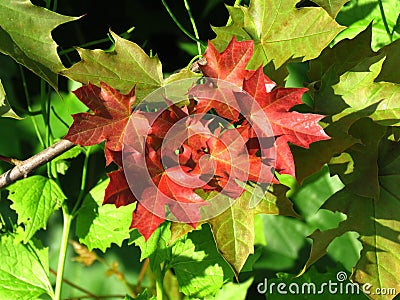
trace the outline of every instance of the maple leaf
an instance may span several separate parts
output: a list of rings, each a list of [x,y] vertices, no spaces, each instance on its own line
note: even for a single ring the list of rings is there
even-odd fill
[[[122,150],[122,141],[125,127],[131,114],[131,108],[136,100],[134,87],[128,94],[123,95],[105,83],[101,83],[101,88],[89,83],[88,85],[80,88],[74,92],[79,99],[93,111],[93,113],[81,113],[73,115],[74,121],[65,138],[76,144],[83,146],[88,146],[100,143],[105,140],[106,142],[106,158],[108,165],[113,159],[117,152]]]
[[[323,8],[317,7],[311,7],[299,9],[295,7],[299,0],[251,0],[248,7],[242,6],[228,7],[229,13],[232,19],[232,24],[222,27],[212,27],[217,36],[213,41],[214,45],[220,50],[224,48],[230,42],[233,35],[239,40],[255,40],[254,54],[250,62],[249,68],[256,69],[262,64],[273,63],[277,69],[288,61],[292,61],[296,59],[304,61],[318,57],[319,54],[344,27],[340,26]],[[304,24],[314,24],[308,26],[304,26]]]
[[[269,182],[273,179],[272,167],[262,161],[262,158],[248,153],[246,145],[248,138],[248,130],[244,130],[242,126],[241,130],[233,129],[227,129],[218,137],[211,137],[207,142],[208,151],[210,160],[215,162],[215,166],[214,170],[217,181],[221,188],[223,193],[233,198],[239,197],[245,190],[235,180],[243,182],[249,181],[260,182]]]
[[[162,221],[168,217],[194,226],[201,219],[200,208],[208,203],[193,191],[203,186],[207,186],[207,182],[202,179],[196,174],[191,173],[193,165],[188,164],[189,158],[183,158],[175,153],[176,146],[174,141],[182,141],[191,144],[186,146],[189,153],[183,152],[182,156],[192,157],[192,150],[205,144],[203,137],[191,135],[198,129],[202,130],[204,135],[209,134],[209,129],[197,118],[188,118],[179,123],[180,119],[188,116],[186,107],[182,109],[172,105],[166,110],[159,112],[149,112],[135,111],[128,126],[129,130],[125,133],[124,146],[124,159],[125,175],[139,203],[133,215],[131,226],[137,229],[147,240]],[[178,133],[174,134],[170,127],[177,124]],[[125,192],[129,185],[125,182],[125,187],[119,187],[121,193]],[[166,205],[172,215],[166,215]],[[171,139],[167,136],[172,133]],[[116,188],[110,188],[111,192]]]
[[[249,79],[245,79],[243,87],[256,101],[265,114],[271,126],[273,133],[276,138],[277,153],[276,162],[276,169],[282,174],[289,174],[295,177],[295,167],[293,157],[288,144],[289,142],[307,149],[311,143],[321,140],[325,140],[329,138],[318,123],[324,116],[316,114],[308,114],[291,111],[291,108],[302,103],[301,97],[307,89],[303,88],[285,88],[279,87],[274,89],[268,93],[265,87],[264,75],[260,67]],[[258,121],[256,118],[253,120],[256,126]]]
[[[110,181],[105,191],[105,194],[103,204],[115,204],[116,207],[125,206],[129,204],[137,201],[130,188],[125,177],[123,169],[121,169],[107,174],[110,179]]]
[[[223,78],[229,78],[220,69],[225,67],[233,73],[236,85],[241,88],[253,97],[253,101],[245,94],[238,91],[228,92],[229,88],[207,84],[198,85],[191,89],[190,93],[199,101],[199,106],[204,110],[214,106],[218,114],[233,121],[240,121],[239,112],[248,118],[255,132],[252,137],[261,139],[270,138],[272,134],[276,139],[276,168],[278,172],[295,176],[295,167],[293,157],[288,142],[306,148],[312,143],[320,140],[329,139],[318,123],[324,116],[315,114],[304,114],[290,110],[295,106],[302,103],[301,97],[307,89],[303,88],[288,88],[278,87],[263,73],[262,66],[255,71],[249,71],[244,69],[251,58],[243,55],[249,46],[253,47],[253,41],[238,42],[233,37],[227,49],[218,55],[214,47],[211,47],[212,51],[206,56],[207,62],[207,68],[203,67],[206,76],[214,76],[218,79]],[[265,118],[269,121],[271,128],[267,128]],[[221,96],[215,91],[220,89],[220,93],[228,96]],[[208,65],[208,59],[212,62]]]
[[[227,81],[240,87],[246,74],[246,67],[252,56],[253,52],[253,41],[248,41],[238,42],[234,36],[230,43],[222,53],[219,52],[210,41],[204,56],[207,62],[207,65],[199,65],[203,75],[221,80]]]
[[[200,68],[204,76],[228,82],[235,86],[241,87],[246,74],[246,66],[252,57],[253,51],[253,41],[237,42],[234,36],[227,48],[220,54],[210,42],[204,56],[207,62],[207,65],[200,65]],[[192,92],[198,97],[198,102],[196,106],[196,112],[201,113],[205,113],[212,109],[215,109],[219,116],[232,120],[237,120],[240,112],[231,105],[233,96],[232,92],[229,87],[225,88],[221,87],[214,89],[214,95],[210,95],[208,90],[205,92],[208,93],[207,97],[202,97],[201,91],[204,86],[202,85],[192,88]],[[208,82],[212,87],[213,83]]]

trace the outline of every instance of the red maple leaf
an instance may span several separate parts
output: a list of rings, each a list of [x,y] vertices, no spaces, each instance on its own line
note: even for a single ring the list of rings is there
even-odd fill
[[[110,182],[106,190],[104,203],[112,203],[119,207],[137,201],[137,207],[133,213],[131,227],[136,228],[147,239],[164,220],[171,217],[194,226],[201,218],[201,207],[209,204],[194,191],[201,189],[206,192],[213,190],[223,192],[233,198],[239,197],[245,191],[239,181],[245,183],[249,181],[264,183],[273,181],[273,158],[278,172],[295,176],[295,168],[289,143],[308,148],[312,142],[329,138],[318,123],[323,116],[292,111],[293,107],[302,103],[301,98],[306,89],[277,87],[263,72],[262,67],[256,70],[245,70],[253,54],[253,41],[237,42],[234,37],[226,49],[220,54],[210,42],[205,55],[208,64],[200,67],[204,75],[208,77],[204,84],[198,83],[188,91],[193,97],[188,106],[179,107],[165,98],[168,108],[158,108],[151,112],[136,109],[132,114],[132,107],[135,103],[135,90],[124,96],[103,82],[99,88],[91,84],[79,89],[74,94],[94,112],[74,115],[74,122],[65,138],[79,145],[87,146],[106,141],[105,150],[107,164],[113,161],[122,168],[109,174]],[[229,119],[224,125],[218,117]],[[211,110],[217,116],[205,116]]]
[[[246,67],[253,54],[253,41],[246,41],[238,42],[234,36],[226,49],[220,54],[211,42],[208,43],[208,47],[204,56],[207,62],[207,65],[200,65],[200,68],[204,76],[214,78],[221,80],[227,81],[237,86],[242,86],[242,84],[247,72]]]
[[[263,113],[258,115],[261,118],[267,118],[271,126],[272,131],[276,139],[276,170],[282,174],[289,174],[295,178],[295,167],[292,154],[287,142],[306,148],[312,143],[321,140],[329,139],[330,137],[326,134],[318,123],[324,116],[322,115],[306,113],[300,113],[295,111],[291,111],[291,108],[302,103],[302,94],[308,90],[305,88],[286,88],[278,87],[267,93],[266,85],[268,85],[261,67],[248,78],[244,80],[243,88],[255,99],[258,105],[257,109],[261,109]],[[248,113],[253,115],[252,120],[255,127],[260,120],[257,119],[257,110]],[[243,107],[244,111],[249,108]]]
[[[281,173],[289,174],[295,177],[295,167],[291,151],[288,142],[308,149],[310,143],[329,138],[318,123],[325,116],[314,114],[305,114],[290,110],[295,106],[302,103],[301,97],[307,89],[303,88],[291,88],[275,87],[275,83],[264,74],[262,67],[254,71],[244,69],[252,56],[246,53],[252,53],[253,41],[237,42],[234,37],[226,49],[220,55],[211,44],[206,53],[207,65],[202,67],[203,74],[210,77],[229,80],[252,96],[255,102],[239,91],[234,90],[233,95],[217,85],[203,84],[193,87],[189,92],[199,101],[200,112],[214,108],[219,115],[237,123],[244,121],[239,119],[239,112],[248,119],[244,124],[250,122],[252,128],[257,130],[249,138],[269,139],[272,134],[276,139],[276,170]],[[259,124],[265,124],[265,118],[269,121],[272,131]],[[250,150],[254,152],[261,150],[261,158],[266,159],[263,155],[266,149],[257,149]],[[220,93],[226,95],[221,98]]]
[[[106,142],[106,159],[108,164],[114,159],[119,163],[118,152],[122,150],[122,141],[125,127],[128,121],[132,111],[132,107],[136,100],[135,91],[135,87],[126,95],[121,94],[116,90],[102,82],[100,88],[90,83],[74,91],[75,95],[87,106],[91,109],[93,113],[81,113],[73,115],[74,121],[65,138],[76,144],[83,146],[88,146],[100,143],[105,140]]]
[[[253,42],[249,41],[237,42],[235,36],[222,53],[219,53],[210,41],[208,47],[204,56],[208,64],[199,66],[204,76],[228,82],[235,86],[242,87],[243,81],[247,73],[246,66],[251,58],[253,53]],[[232,120],[237,120],[239,116],[239,111],[232,106],[232,92],[229,88],[225,89],[221,87],[214,89],[214,95],[210,95],[208,90],[209,97],[201,97],[200,91],[195,89],[200,89],[203,87],[198,85],[193,91],[198,98],[198,102],[195,108],[196,112],[201,113],[205,113],[213,109],[217,112],[219,116]],[[208,84],[213,85],[213,82],[208,82]],[[215,101],[214,99],[218,99],[220,101]]]
[[[127,182],[123,169],[121,169],[107,174],[110,179],[110,181],[105,191],[105,194],[103,204],[114,204],[118,207],[123,206],[136,202],[137,200],[133,194]]]

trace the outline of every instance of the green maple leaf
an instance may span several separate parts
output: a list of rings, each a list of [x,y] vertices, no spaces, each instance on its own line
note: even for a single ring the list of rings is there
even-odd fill
[[[344,188],[329,198],[321,208],[344,214],[348,217],[335,228],[323,231],[317,230],[310,236],[313,241],[312,251],[305,267],[305,269],[325,254],[327,248],[335,238],[349,231],[357,232],[363,247],[360,258],[353,270],[352,279],[361,285],[367,283],[372,285],[370,292],[374,292],[376,288],[395,288],[398,294],[400,290],[400,281],[397,275],[399,273],[400,259],[398,254],[400,250],[400,221],[397,213],[399,209],[400,191],[398,183],[400,178],[399,144],[389,141],[382,136],[386,132],[385,128],[375,124],[371,120],[363,119],[354,124],[358,128],[353,128],[353,135],[358,135],[364,144],[360,147],[352,147],[347,153],[346,157],[339,158],[330,165],[332,172],[337,173],[346,184]],[[393,299],[394,295],[387,295],[369,294],[370,299]]]
[[[48,82],[53,88],[57,89],[57,73],[65,68],[64,67],[57,53],[58,46],[51,36],[51,31],[59,25],[78,19],[79,18],[65,16],[52,12],[44,8],[34,5],[28,0],[3,0],[0,4],[0,52],[10,56],[19,63],[23,65]]]
[[[224,283],[232,278],[233,274],[228,264],[223,259],[218,252],[210,230],[209,226],[203,225],[202,229],[194,231],[177,241],[172,248],[171,259],[169,266],[173,268],[178,280],[180,290],[186,295],[192,298],[203,298],[206,296],[213,295],[222,287]]]
[[[400,103],[398,100],[400,93],[400,85],[395,83],[387,82],[376,82],[374,81],[380,72],[385,58],[378,54],[377,56],[366,58],[350,70],[341,76],[339,82],[332,87],[336,95],[340,95],[347,107],[342,111],[333,117],[334,121],[342,118],[352,113],[356,113],[361,116],[369,116],[380,125],[395,126],[400,125]]]
[[[91,50],[77,48],[82,60],[65,71],[61,73],[71,79],[86,84],[91,83],[97,85],[102,81],[106,83],[124,94],[128,93],[136,83],[136,94],[138,99],[142,99],[154,90],[162,86],[163,79],[161,63],[157,56],[151,58],[136,44],[122,38],[112,32],[110,32],[115,42],[115,47],[113,51],[109,52],[97,49]]]
[[[247,185],[246,190],[228,209],[221,214],[207,221],[211,226],[214,237],[219,251],[224,258],[231,266],[235,273],[239,274],[249,255],[254,253],[254,216],[258,214],[275,214],[296,216],[291,203],[286,197],[287,187],[280,185],[275,185],[266,194],[260,187],[252,187]],[[254,201],[260,200],[255,207]],[[227,197],[219,193],[218,197]],[[210,193],[210,197],[215,196],[215,193]]]
[[[249,7],[232,7],[228,9],[233,21],[231,25],[224,27],[214,27],[213,29],[217,34],[217,38],[212,41],[215,46],[220,50],[225,49],[234,34],[238,40],[254,40],[255,44],[254,54],[248,66],[249,68],[254,69],[258,67],[262,64],[266,64],[272,61],[277,69],[289,60],[298,59],[303,61],[317,57],[321,52],[330,42],[344,27],[340,26],[325,10],[319,7],[309,7],[298,9],[296,8],[297,0],[286,1],[282,0],[275,1],[271,0],[252,0]]]

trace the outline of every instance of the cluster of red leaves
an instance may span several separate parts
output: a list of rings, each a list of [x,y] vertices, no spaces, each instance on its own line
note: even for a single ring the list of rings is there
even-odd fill
[[[125,96],[102,82],[100,88],[90,84],[78,89],[74,94],[94,112],[74,115],[74,122],[65,138],[79,145],[87,146],[99,143],[105,140],[105,152],[107,165],[114,162],[122,168],[109,174],[110,183],[106,190],[104,203],[112,203],[119,207],[137,201],[137,207],[133,214],[131,228],[137,228],[147,240],[156,228],[164,221],[166,204],[177,220],[193,225],[201,218],[200,208],[208,203],[195,193],[196,189],[219,191],[233,198],[239,197],[244,191],[237,181],[271,182],[273,178],[273,166],[270,160],[271,151],[276,149],[275,170],[280,173],[295,176],[295,166],[288,142],[308,149],[310,143],[329,138],[317,122],[324,116],[312,114],[304,114],[289,110],[294,106],[302,103],[301,98],[306,89],[277,87],[263,72],[262,67],[254,71],[246,70],[246,66],[253,55],[253,41],[236,42],[235,37],[224,52],[219,53],[210,42],[205,55],[208,64],[200,67],[204,76],[216,80],[223,80],[239,88],[243,93],[235,92],[223,97],[224,101],[216,101],[217,95],[222,91],[211,84],[200,84],[191,88],[189,92],[192,98],[189,106],[179,107],[171,103],[160,113],[137,110],[131,112],[135,105],[135,94],[134,89]],[[230,123],[232,127],[215,129],[212,119],[206,120],[198,116],[207,113],[211,110]],[[124,149],[124,171],[122,167],[122,149],[126,128],[136,128],[129,133],[129,150]],[[272,145],[267,149],[261,148],[259,138],[275,139],[275,149]],[[255,109],[240,100],[246,91],[256,103]],[[273,132],[257,128],[257,124],[266,124],[261,118],[267,118]],[[178,129],[172,139],[168,133],[173,127]],[[136,186],[128,186],[128,181],[136,183]],[[180,150],[177,155],[174,151],[178,146]],[[184,143],[174,144],[175,139]],[[251,114],[251,120],[243,116]],[[147,180],[143,173],[149,174]]]

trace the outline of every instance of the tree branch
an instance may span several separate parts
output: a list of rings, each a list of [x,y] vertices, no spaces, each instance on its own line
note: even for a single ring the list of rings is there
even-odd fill
[[[50,147],[31,157],[26,160],[19,162],[14,168],[9,170],[5,173],[0,176],[0,189],[5,187],[16,181],[21,178],[26,177],[31,172],[37,168],[47,163],[56,157],[60,155],[75,146],[73,143],[67,140],[61,140]]]

